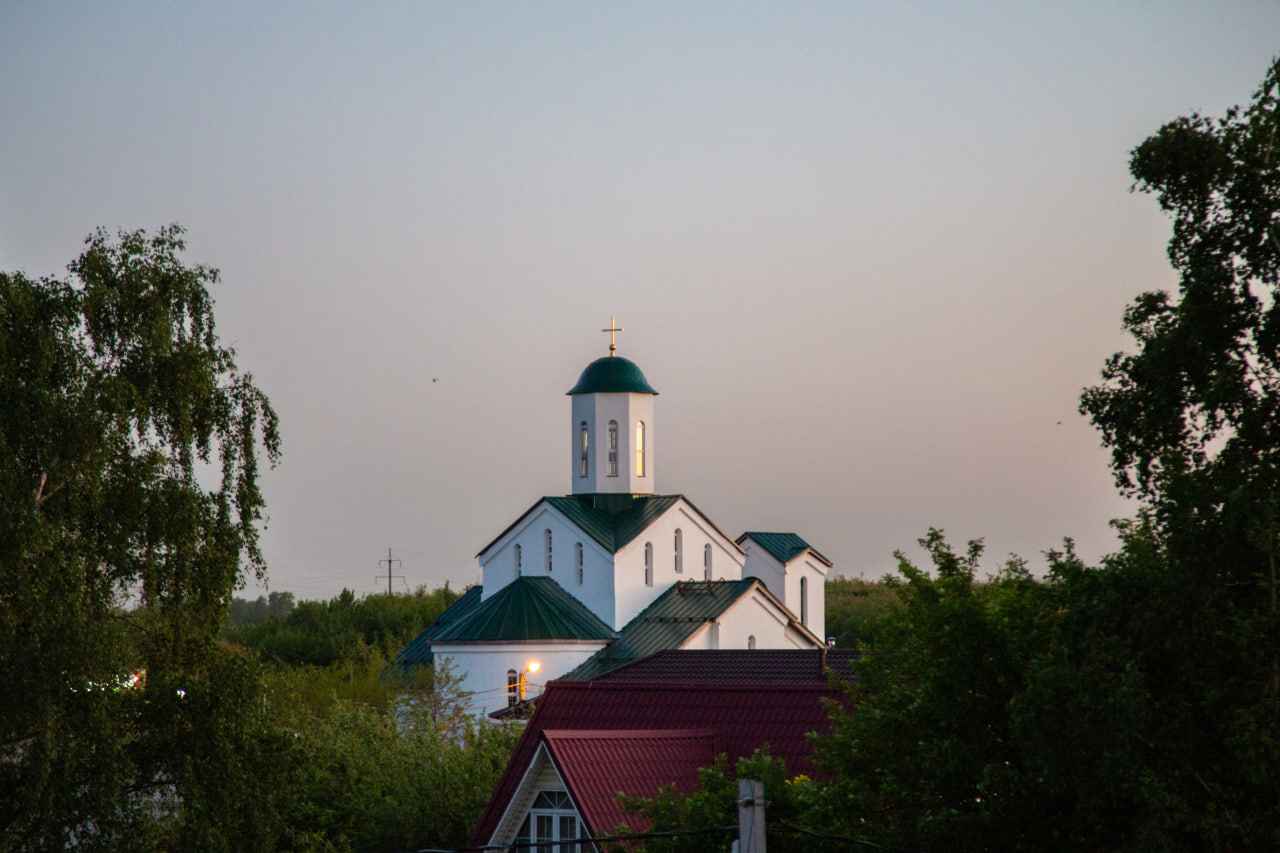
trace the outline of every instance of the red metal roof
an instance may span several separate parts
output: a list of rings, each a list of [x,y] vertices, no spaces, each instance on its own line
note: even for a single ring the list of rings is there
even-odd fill
[[[731,763],[768,743],[772,755],[782,758],[791,774],[819,775],[811,762],[807,732],[828,730],[828,717],[821,700],[842,695],[822,681],[803,683],[698,684],[667,682],[634,682],[603,679],[586,682],[550,682],[545,690],[472,838],[472,845],[487,844],[546,731],[634,732],[640,730],[710,730],[716,732],[718,752],[726,752]],[[591,771],[611,777],[621,770],[616,764]],[[657,792],[656,786],[644,795],[651,796]]]
[[[680,793],[689,794],[696,789],[698,768],[711,765],[717,752],[716,733],[712,730],[556,730],[542,732],[550,753],[589,832],[593,835],[608,835],[625,822],[634,830],[646,829],[649,822],[626,815],[615,797],[619,792],[634,796],[653,796],[662,785],[673,784]]]
[[[861,655],[857,649],[818,649],[708,650],[664,650],[615,668],[595,677],[592,681],[621,681],[717,683],[741,684],[792,683],[826,683],[826,669],[832,669],[838,677],[851,682],[853,675],[851,664]]]

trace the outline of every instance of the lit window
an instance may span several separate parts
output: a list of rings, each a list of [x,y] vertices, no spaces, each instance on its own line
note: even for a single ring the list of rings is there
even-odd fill
[[[584,578],[584,553],[582,543],[578,541],[575,546],[576,583],[582,586]]]
[[[507,695],[508,707],[518,704],[518,695],[519,675],[516,670],[512,669],[507,671]]]
[[[807,590],[807,578],[802,576],[800,579],[800,618],[802,625],[808,627],[808,622],[807,617],[808,613]]]
[[[682,573],[682,533],[681,529],[676,529],[674,535],[674,571],[677,573]]]
[[[608,476],[618,476],[618,423],[615,421],[610,421],[608,427]]]
[[[755,635],[748,635],[748,644],[747,646],[750,651],[756,649],[756,639]]]
[[[522,562],[522,549],[520,544],[516,544],[514,547],[514,573],[517,578],[521,576]]]
[[[645,425],[643,421],[638,421],[636,428],[636,475],[640,477],[645,476],[645,455],[644,451],[645,443]]]
[[[588,426],[586,421],[582,421],[580,425],[580,477],[584,478],[589,476],[589,445]]]
[[[704,548],[704,579],[708,581],[712,580],[712,546],[708,543]]]
[[[541,791],[535,799],[528,814],[517,832],[514,842],[518,848],[539,853],[579,853],[580,845],[576,843],[564,843],[576,841],[580,834],[580,828],[576,812],[568,795],[562,791]]]
[[[549,528],[544,531],[545,555],[545,569],[549,574],[552,570],[552,555],[553,551],[552,544],[552,532]]]
[[[644,560],[644,575],[645,585],[649,587],[653,586],[653,546],[651,542],[645,543]]]

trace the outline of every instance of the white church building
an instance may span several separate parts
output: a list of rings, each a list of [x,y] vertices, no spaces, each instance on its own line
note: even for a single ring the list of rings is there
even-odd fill
[[[684,495],[655,493],[655,390],[635,363],[616,354],[612,323],[610,353],[588,365],[568,394],[571,399],[568,435],[570,494],[540,498],[477,553],[483,579],[396,657],[406,668],[450,659],[477,712],[490,714],[537,692],[552,679],[581,680],[664,649],[804,649],[824,644],[824,582],[832,563],[794,533],[748,532],[731,539]]]

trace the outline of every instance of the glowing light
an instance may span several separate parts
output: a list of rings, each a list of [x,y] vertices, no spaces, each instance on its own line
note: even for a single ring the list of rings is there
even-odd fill
[[[540,667],[540,663],[536,661],[532,661],[528,664],[527,671],[530,672],[537,672]]]

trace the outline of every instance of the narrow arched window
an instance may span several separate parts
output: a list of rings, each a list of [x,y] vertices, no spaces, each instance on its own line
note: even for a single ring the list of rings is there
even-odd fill
[[[652,587],[654,582],[653,547],[652,542],[646,542],[644,553],[644,579],[646,587]]]
[[[807,586],[808,588],[807,578],[802,576],[800,579],[800,622],[806,627],[808,627],[808,593]]]
[[[575,555],[576,581],[578,585],[582,585],[584,578],[584,552],[582,542],[575,543]]]
[[[708,581],[712,580],[712,547],[710,543],[704,546],[704,579]]]
[[[515,544],[513,551],[514,573],[517,578],[521,577],[522,563],[522,549],[520,544]]]
[[[750,650],[756,649],[756,639],[755,635],[749,635],[747,648]]]
[[[584,478],[589,476],[589,440],[588,425],[586,421],[580,422],[580,477]]]
[[[507,697],[508,707],[518,704],[519,675],[516,670],[512,669],[507,671]]]
[[[610,421],[608,425],[608,476],[618,476],[618,425],[617,421]]]
[[[552,570],[552,556],[553,552],[552,541],[552,532],[549,528],[544,531],[545,555],[545,569],[549,574]]]
[[[674,533],[674,571],[677,573],[682,573],[682,558],[683,554],[682,541],[682,533],[681,529],[677,528]]]
[[[636,427],[636,475],[640,477],[645,476],[645,425],[643,421],[638,421]]]

